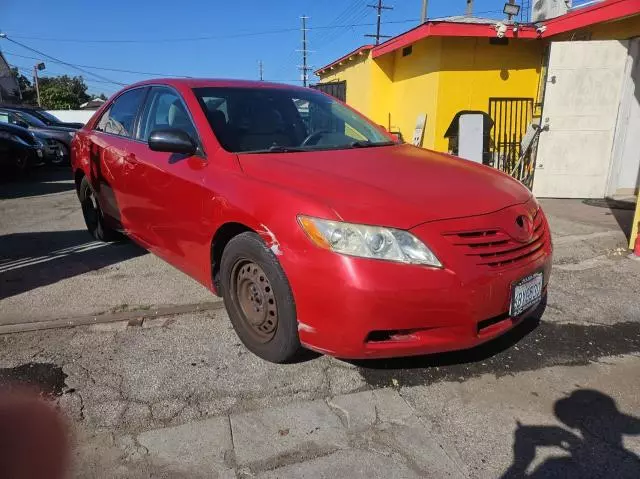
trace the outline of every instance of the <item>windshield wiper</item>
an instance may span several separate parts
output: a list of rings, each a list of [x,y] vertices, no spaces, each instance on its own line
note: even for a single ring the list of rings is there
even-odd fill
[[[360,141],[355,141],[350,144],[351,149],[352,148],[367,148],[372,147],[387,146],[394,145],[395,143],[391,141],[381,142],[374,143],[368,140],[358,140]]]
[[[243,152],[250,154],[273,153],[282,153],[297,152],[301,152],[308,151],[308,149],[278,145],[274,145],[266,149]]]

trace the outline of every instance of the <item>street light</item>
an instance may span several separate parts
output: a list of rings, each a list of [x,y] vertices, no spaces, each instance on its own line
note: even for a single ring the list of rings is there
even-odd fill
[[[512,3],[513,0],[508,3],[505,4],[503,12],[507,15],[509,16],[509,21],[513,17],[518,15],[520,11],[521,7],[519,5]]]
[[[38,71],[46,70],[45,69],[46,67],[44,62],[41,62],[34,65],[34,81],[36,89],[38,106],[41,106],[39,87],[38,78]]]

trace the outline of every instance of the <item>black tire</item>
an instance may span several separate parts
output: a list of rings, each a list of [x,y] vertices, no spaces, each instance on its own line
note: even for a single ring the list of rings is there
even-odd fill
[[[302,350],[298,334],[296,308],[290,285],[275,255],[264,243],[258,235],[252,232],[246,232],[232,238],[224,249],[220,267],[220,287],[226,308],[236,333],[247,348],[261,358],[274,363],[286,363],[294,361]],[[248,303],[246,290],[254,292],[255,299]],[[253,308],[247,313],[248,308]]]
[[[26,174],[29,168],[29,153],[26,151],[17,151],[14,166],[14,170],[16,174],[20,176]]]
[[[67,146],[62,142],[58,142],[58,146],[63,153],[63,156],[54,158],[49,161],[52,166],[59,167],[66,166],[70,164],[69,157],[69,150]]]
[[[116,231],[108,227],[105,223],[103,214],[99,204],[97,196],[86,176],[82,180],[79,189],[79,199],[81,204],[83,215],[88,232],[96,239],[100,241],[107,242],[117,241],[121,239],[122,235]]]

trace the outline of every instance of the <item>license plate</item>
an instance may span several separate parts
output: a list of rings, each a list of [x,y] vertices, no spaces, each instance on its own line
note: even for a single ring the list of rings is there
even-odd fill
[[[519,281],[513,284],[511,292],[510,317],[517,317],[528,309],[540,302],[542,298],[543,278],[543,273],[539,272],[526,277]]]

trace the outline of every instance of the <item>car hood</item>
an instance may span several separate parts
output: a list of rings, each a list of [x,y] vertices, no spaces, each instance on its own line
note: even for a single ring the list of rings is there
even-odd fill
[[[485,214],[528,201],[532,195],[523,185],[507,175],[494,169],[448,155],[406,145],[396,145],[385,147],[294,153],[244,154],[238,156],[245,174],[318,199],[333,209],[344,221],[408,229],[425,222]]]

